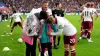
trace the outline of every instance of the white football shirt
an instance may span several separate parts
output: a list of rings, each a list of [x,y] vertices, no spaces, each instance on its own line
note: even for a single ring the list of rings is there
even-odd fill
[[[85,8],[87,9],[84,9],[82,13],[84,13],[84,21],[92,21],[92,19],[90,15],[91,12],[92,14],[92,10],[89,8]]]
[[[58,32],[51,32],[51,35],[61,35],[62,33],[63,32],[65,36],[71,36],[75,34],[76,34],[77,30],[76,29],[66,18],[58,16],[56,16],[57,20],[57,22]]]
[[[94,13],[98,13],[97,12],[95,8],[90,8],[91,11],[92,9],[92,15],[95,16],[96,14]]]
[[[20,14],[21,15],[20,13],[16,13],[11,16],[14,18],[14,22],[21,22]]]
[[[40,13],[42,10],[42,8],[35,9],[33,8],[30,13],[35,14],[36,13]],[[48,8],[46,12],[49,14],[47,15],[52,15],[52,12],[50,8]]]

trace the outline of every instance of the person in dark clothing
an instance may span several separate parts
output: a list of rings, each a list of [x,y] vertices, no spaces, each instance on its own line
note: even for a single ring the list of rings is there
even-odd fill
[[[37,37],[39,36],[33,36],[34,38],[33,45],[31,45],[25,42],[26,46],[26,56],[36,56],[36,47]]]
[[[64,10],[63,12],[61,3],[56,3],[55,5],[56,7],[53,11],[52,9],[52,14],[55,19],[55,16],[59,16],[64,17]],[[60,36],[58,36],[58,43],[56,45],[56,36],[54,36],[54,49],[58,49],[60,42]],[[55,26],[56,26],[56,25],[55,24]]]
[[[26,37],[31,41],[33,37],[33,41],[32,44],[33,42],[32,46],[30,43],[26,42],[25,41],[26,47],[26,56],[36,56],[36,45],[38,36],[38,32],[37,31],[37,35],[32,35],[31,38]],[[32,30],[29,30],[28,32],[29,34],[33,33]],[[33,18],[37,17],[37,18],[39,17],[34,14],[33,17]],[[28,20],[27,23],[29,22]],[[24,26],[23,29],[25,28]],[[29,18],[28,17],[28,19],[29,19]],[[26,25],[27,25],[27,24],[26,23]],[[35,30],[36,30],[36,29],[35,28]]]
[[[0,10],[0,24],[2,21],[2,12]]]

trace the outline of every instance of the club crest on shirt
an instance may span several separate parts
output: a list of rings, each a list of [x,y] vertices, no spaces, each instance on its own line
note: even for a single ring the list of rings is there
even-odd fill
[[[59,29],[62,29],[64,27],[61,25],[59,25]]]

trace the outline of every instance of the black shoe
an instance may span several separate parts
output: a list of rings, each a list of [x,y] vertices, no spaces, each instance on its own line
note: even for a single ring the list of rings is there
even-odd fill
[[[54,49],[58,49],[58,46],[54,46]]]
[[[59,45],[56,46],[59,48]]]

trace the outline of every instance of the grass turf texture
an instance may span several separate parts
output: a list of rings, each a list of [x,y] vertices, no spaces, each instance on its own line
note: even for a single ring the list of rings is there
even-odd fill
[[[24,42],[22,43],[18,43],[17,41],[19,37],[20,39],[22,32],[21,28],[17,26],[17,28],[16,26],[13,32],[13,35],[9,36],[0,36],[0,56],[25,56],[25,47],[26,47]],[[94,30],[92,32],[92,36],[91,34],[92,40],[95,42],[91,43],[88,43],[87,40],[83,39],[79,42],[78,42],[76,46],[76,50],[77,56],[100,56],[100,25],[99,27],[100,23],[100,18],[99,20],[100,16],[98,19],[98,21],[97,19],[94,23]],[[77,41],[80,35],[80,26],[81,22],[79,22],[80,18],[80,16],[64,16],[76,27],[77,31]],[[61,40],[60,44],[59,49],[52,49],[53,56],[64,56],[64,51],[63,38],[61,38]],[[5,30],[8,34],[10,31],[10,27],[8,27],[6,26],[10,24],[10,22],[9,21],[5,22],[5,21],[1,23],[0,26],[0,35],[4,34],[4,32]],[[10,48],[11,50],[7,52],[2,51],[5,46],[6,48],[6,46]],[[36,50],[37,50],[37,56],[38,56],[38,46]],[[23,16],[24,18],[26,17],[24,16]]]

